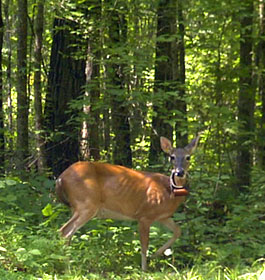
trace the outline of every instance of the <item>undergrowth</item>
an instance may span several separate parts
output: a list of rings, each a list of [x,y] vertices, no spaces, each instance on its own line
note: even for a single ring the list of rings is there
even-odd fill
[[[59,238],[58,228],[69,219],[70,214],[69,210],[56,202],[53,194],[54,182],[40,176],[34,176],[30,182],[23,182],[16,178],[7,178],[0,180],[0,268],[0,279],[181,279],[257,279],[265,269],[265,237],[264,233],[265,215],[265,205],[263,200],[265,189],[265,175],[259,172],[256,180],[252,185],[252,189],[246,194],[242,194],[237,197],[222,196],[218,195],[218,199],[211,192],[204,191],[211,182],[207,179],[200,178],[197,188],[191,195],[187,201],[175,215],[174,219],[182,226],[182,237],[160,258],[149,258],[149,273],[140,272],[140,245],[136,222],[131,222],[104,220],[92,220],[75,235],[70,246],[67,246],[63,240]],[[157,223],[151,227],[149,255],[170,238],[171,234]],[[193,177],[196,183],[196,173]],[[222,190],[225,194],[226,187]],[[227,182],[221,182],[225,186]]]

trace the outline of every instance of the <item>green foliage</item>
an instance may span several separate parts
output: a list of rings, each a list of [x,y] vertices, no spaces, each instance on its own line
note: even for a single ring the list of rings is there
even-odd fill
[[[67,1],[49,1],[46,5],[44,35],[42,84],[44,97],[46,92],[52,42],[52,26],[55,16],[75,23],[74,28],[63,26],[78,40],[70,46],[77,51],[71,54],[74,59],[87,59],[88,38],[91,46],[89,57],[100,70],[84,88],[89,95],[72,100],[67,110],[69,117],[65,122],[79,131],[84,121],[98,126],[101,158],[109,160],[115,145],[112,118],[119,108],[112,107],[113,98],[125,105],[130,123],[130,134],[134,168],[168,172],[164,157],[157,158],[153,166],[149,166],[148,154],[153,131],[152,122],[155,117],[161,117],[163,123],[172,127],[183,122],[181,136],[189,132],[190,137],[203,130],[199,149],[191,163],[191,194],[184,206],[175,215],[175,219],[181,224],[183,235],[164,256],[149,261],[150,270],[157,273],[143,273],[139,272],[140,246],[136,223],[92,220],[76,234],[70,246],[66,246],[58,234],[58,228],[71,216],[68,210],[54,202],[54,181],[32,173],[26,182],[12,175],[0,179],[0,279],[199,279],[256,279],[265,268],[264,261],[265,244],[264,229],[264,211],[265,174],[262,168],[253,167],[251,185],[245,188],[244,194],[238,192],[234,187],[237,141],[239,127],[237,107],[240,75],[244,75],[245,69],[240,69],[240,19],[246,12],[241,0],[223,1],[197,0],[181,1],[183,5],[185,36],[185,65],[186,69],[185,96],[180,98],[179,83],[171,80],[155,81],[155,62],[167,62],[169,54],[159,56],[156,50],[156,43],[173,43],[178,34],[157,36],[157,1]],[[5,157],[7,169],[3,168],[7,174],[12,174],[17,133],[15,129],[17,103],[14,77],[3,76],[4,91]],[[258,165],[264,139],[258,129],[263,128],[262,95],[257,86],[255,117],[256,127],[251,144],[254,155],[254,163]],[[35,116],[32,102],[34,69],[30,52],[28,58],[28,87],[30,105],[29,116],[30,149],[34,155],[36,148]],[[3,52],[3,72],[15,71],[17,34],[12,31],[6,34]],[[154,224],[150,236],[150,255],[170,237],[171,233]],[[7,0],[10,6],[4,8],[6,30],[15,30],[16,4]],[[256,53],[257,44],[264,36],[259,37],[258,14],[256,2],[252,52]],[[46,139],[52,138],[57,144],[70,137],[71,132],[60,131],[58,126]],[[34,22],[36,2],[28,1],[30,25]],[[122,68],[122,81],[115,85],[115,66]],[[187,115],[180,112],[178,104],[183,100],[187,106]],[[28,36],[29,49],[33,49],[34,35],[31,29]],[[84,108],[90,108],[92,112],[99,111],[99,124],[93,114],[85,112]],[[88,93],[99,91],[99,98],[95,101]],[[171,100],[175,103],[173,108],[167,108],[164,103]],[[264,68],[254,69],[253,76],[263,73]],[[123,40],[116,40],[120,31]],[[155,85],[159,85],[161,90],[154,91]],[[258,79],[253,84],[259,83]]]
[[[54,182],[39,176],[33,176],[30,182],[23,182],[15,178],[7,178],[0,181],[1,198],[0,203],[0,261],[2,268],[0,276],[10,279],[38,279],[36,278],[49,279],[56,275],[57,279],[99,279],[103,277],[107,279],[162,279],[194,279],[240,279],[255,279],[265,268],[264,262],[265,240],[263,232],[264,228],[264,210],[263,196],[265,188],[265,172],[260,170],[255,170],[252,177],[256,179],[248,193],[232,199],[225,187],[227,178],[208,178],[197,172],[193,172],[191,185],[192,191],[187,201],[175,215],[175,219],[182,227],[182,236],[165,255],[159,258],[149,258],[149,269],[155,273],[143,274],[140,270],[140,245],[136,222],[121,222],[109,220],[92,220],[75,235],[70,246],[66,245],[64,241],[59,238],[58,229],[69,217],[70,211],[54,202],[49,190]],[[151,227],[149,255],[170,238],[171,233],[159,225],[155,224]],[[217,180],[223,191],[223,201],[216,194],[211,186]]]

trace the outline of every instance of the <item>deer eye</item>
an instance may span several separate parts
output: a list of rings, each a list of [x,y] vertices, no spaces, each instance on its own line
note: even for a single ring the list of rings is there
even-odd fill
[[[186,155],[186,160],[189,161],[190,161],[190,157],[191,159],[190,155]]]

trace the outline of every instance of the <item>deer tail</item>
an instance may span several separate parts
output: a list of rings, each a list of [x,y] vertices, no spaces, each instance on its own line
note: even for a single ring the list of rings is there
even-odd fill
[[[63,189],[63,183],[61,178],[59,177],[56,181],[56,188],[55,186],[56,193],[60,201],[61,202],[67,206],[69,207],[71,206]]]

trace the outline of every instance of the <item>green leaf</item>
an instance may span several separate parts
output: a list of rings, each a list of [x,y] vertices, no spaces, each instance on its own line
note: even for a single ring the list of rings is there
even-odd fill
[[[7,250],[3,247],[0,246],[0,251],[5,252],[7,252]]]
[[[11,179],[6,179],[8,180],[5,180],[6,185],[11,186],[15,185],[18,183],[16,181]]]
[[[56,254],[51,254],[50,257],[51,259],[60,260],[67,259],[67,257],[65,256],[60,255]]]
[[[41,255],[41,254],[40,250],[36,249],[33,249],[28,252],[28,253],[32,255],[37,255],[35,256],[40,255]]]
[[[186,216],[186,214],[184,213],[175,213],[174,216],[175,219],[178,220],[185,220]]]
[[[21,253],[21,252],[24,253],[26,252],[26,249],[24,248],[18,248],[16,252]]]
[[[42,214],[47,217],[52,215],[53,213],[53,209],[51,204],[49,202],[49,205],[48,203],[44,209],[42,209]]]

